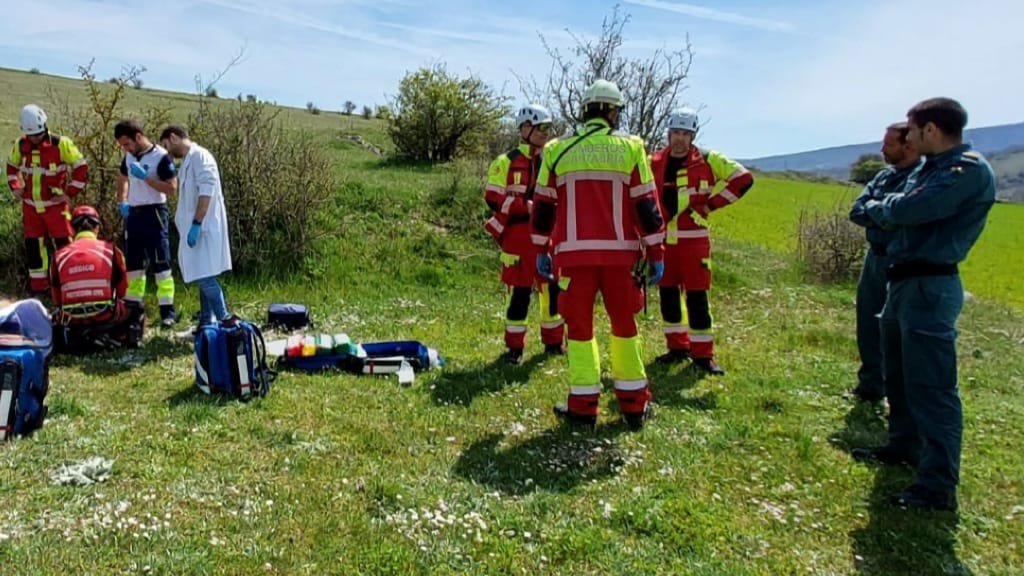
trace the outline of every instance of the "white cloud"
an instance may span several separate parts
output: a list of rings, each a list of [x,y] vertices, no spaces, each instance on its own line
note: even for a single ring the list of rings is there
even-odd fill
[[[771,31],[786,32],[794,30],[794,26],[788,22],[748,16],[732,12],[722,11],[693,4],[655,0],[623,0],[628,4],[647,7],[654,9],[682,14],[696,18]]]
[[[794,67],[780,67],[771,100],[772,108],[801,125],[811,121],[831,123],[838,127],[853,125],[855,134],[872,139],[891,121],[903,119],[907,108],[923,98],[942,95],[958,98],[970,112],[973,126],[1010,121],[1021,116],[1008,102],[1007,95],[1024,92],[1024,72],[1010,57],[1024,53],[1024,42],[1017,28],[1024,19],[1024,3],[989,0],[975,1],[969,8],[953,0],[912,0],[898,3],[880,2],[864,11],[861,17],[834,30],[830,39],[808,49],[807,59]],[[849,137],[850,130],[837,131],[837,137]]]
[[[234,0],[198,0],[203,3],[228,9],[263,18],[270,18],[287,25],[304,28],[384,47],[396,49],[419,55],[437,57],[436,52],[414,44],[345,26],[330,23],[325,19],[320,17],[314,18],[305,16],[302,12],[284,7],[280,2],[269,3],[245,2]]]

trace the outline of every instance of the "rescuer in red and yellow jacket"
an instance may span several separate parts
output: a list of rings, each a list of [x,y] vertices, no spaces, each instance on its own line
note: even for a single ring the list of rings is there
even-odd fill
[[[88,163],[70,138],[49,134],[46,114],[40,107],[31,104],[24,107],[21,113],[21,127],[24,137],[16,141],[7,164],[8,184],[16,200],[22,204],[24,238],[31,290],[35,292],[45,292],[48,287],[47,267],[50,255],[55,249],[68,244],[72,232],[69,222],[70,216],[68,199],[82,192],[86,184],[88,172]]]
[[[672,363],[692,357],[695,366],[711,374],[725,374],[714,358],[712,322],[707,294],[711,286],[711,256],[708,217],[712,212],[739,200],[753,186],[753,177],[742,165],[715,151],[703,151],[693,144],[698,130],[697,111],[685,108],[672,112],[668,125],[669,145],[652,156],[652,171],[659,190],[661,205],[666,217],[666,270],[659,287],[661,311],[668,352],[658,357],[659,362]],[[718,193],[713,193],[718,183],[725,183]]]
[[[99,239],[100,216],[92,206],[82,205],[74,210],[72,220],[75,236],[74,241],[57,251],[50,266],[51,294],[55,308],[53,318],[57,348],[62,351],[80,351],[93,344],[98,336],[105,335],[124,345],[136,346],[141,336],[144,313],[142,308],[124,300],[128,283],[124,255],[113,243]]]
[[[627,425],[635,429],[643,425],[649,410],[650,391],[634,316],[643,306],[642,286],[633,271],[648,267],[652,286],[663,273],[664,226],[643,142],[638,138],[615,131],[623,101],[621,90],[612,82],[599,79],[586,89],[582,101],[584,126],[573,136],[546,146],[536,192],[532,223],[534,243],[541,248],[550,244],[553,256],[545,253],[538,255],[538,272],[551,278],[557,273],[561,290],[559,308],[567,324],[570,391],[567,404],[555,406],[555,414],[571,422],[589,425],[596,423],[601,385],[598,346],[594,338],[593,319],[596,294],[600,293],[611,322],[611,373],[620,410]]]
[[[551,113],[544,107],[536,104],[529,104],[518,111],[516,120],[522,142],[518,147],[496,158],[489,167],[485,199],[493,214],[484,227],[501,246],[502,282],[506,285],[505,360],[516,365],[522,361],[526,338],[528,310],[534,287],[539,293],[541,324],[541,339],[548,354],[564,354],[564,321],[558,313],[558,283],[539,276],[536,269],[536,258],[539,251],[547,248],[535,246],[531,240],[530,223],[534,193],[541,161],[541,152],[550,134],[552,119]]]

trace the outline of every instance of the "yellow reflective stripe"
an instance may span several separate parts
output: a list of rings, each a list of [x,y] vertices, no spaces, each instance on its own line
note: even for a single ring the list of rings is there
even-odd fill
[[[508,253],[503,251],[499,257],[500,261],[506,266],[515,266],[520,260],[520,256],[518,255]]]
[[[581,387],[596,388],[595,392],[589,393],[599,393],[600,389],[597,385],[600,381],[600,360],[596,340],[580,341],[570,339],[567,344],[567,353],[570,385],[574,387]]]
[[[551,290],[547,282],[540,284],[539,295],[539,302],[541,318],[541,327],[544,329],[553,329],[563,325],[564,321],[558,313],[550,314],[551,296]]]
[[[32,183],[31,197],[36,202],[41,201],[41,178],[36,177],[31,179]],[[38,150],[32,150],[32,157],[30,161],[30,166],[37,166],[41,164],[40,153]],[[43,212],[38,206],[36,208],[37,212]]]
[[[647,377],[643,361],[642,344],[639,336],[624,338],[612,335],[610,344],[612,377],[617,381],[646,381]]]
[[[571,278],[567,277],[562,277],[557,280],[559,287],[563,292],[569,288],[571,282]]]
[[[668,223],[666,227],[666,239],[665,243],[671,245],[677,245],[678,216],[670,218]]]

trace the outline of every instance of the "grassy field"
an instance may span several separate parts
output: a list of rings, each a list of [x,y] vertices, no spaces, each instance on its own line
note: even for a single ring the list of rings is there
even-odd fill
[[[448,361],[445,370],[423,374],[407,389],[385,378],[282,373],[268,398],[243,404],[204,397],[193,387],[190,347],[155,330],[142,351],[56,359],[52,373],[51,418],[33,438],[0,446],[0,564],[6,574],[750,574],[1024,574],[1024,416],[1023,315],[987,297],[967,304],[961,324],[961,379],[967,412],[960,516],[903,512],[886,507],[885,497],[911,481],[910,471],[859,465],[848,457],[849,448],[883,440],[883,413],[842,396],[854,383],[853,288],[803,285],[786,248],[801,195],[828,209],[845,191],[786,183],[764,180],[742,203],[719,214],[714,301],[724,378],[702,379],[690,369],[651,367],[656,417],[641,433],[627,433],[606,393],[598,432],[581,433],[559,427],[549,409],[566,394],[566,361],[544,357],[534,329],[523,367],[501,365],[502,297],[495,250],[481,230],[481,162],[431,168],[395,166],[336,137],[350,119],[288,111],[330,150],[341,182],[332,214],[345,224],[318,269],[289,283],[262,284],[232,277],[226,286],[231,307],[245,317],[260,319],[269,301],[308,302],[319,327],[364,341],[413,338],[437,347]],[[56,486],[49,476],[59,465],[95,456],[116,460],[110,480],[88,487]],[[652,315],[641,320],[648,361],[661,351],[660,323]],[[198,306],[194,288],[181,287],[179,301],[186,315]],[[0,85],[38,82],[38,77],[0,72]],[[607,367],[606,322],[598,330]],[[363,134],[377,142],[379,126]]]
[[[759,178],[755,187],[741,202],[715,214],[712,221],[715,232],[731,239],[754,243],[781,253],[791,253],[795,250],[797,229],[801,211],[815,212],[848,211],[852,201],[861,190],[855,187],[763,178]],[[1024,292],[1018,288],[1024,265],[1024,204],[997,204],[993,208],[982,236],[961,268],[965,289],[983,299],[1024,310]]]

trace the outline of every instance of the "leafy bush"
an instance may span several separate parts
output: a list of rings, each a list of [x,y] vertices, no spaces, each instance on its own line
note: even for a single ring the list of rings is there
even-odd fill
[[[883,169],[886,165],[881,155],[875,154],[865,154],[860,156],[856,162],[851,166],[850,173],[850,180],[856,183],[863,184],[867,184],[879,171]]]
[[[314,115],[319,115],[322,111],[314,104],[315,103],[311,101],[306,103],[306,107],[307,111]]]
[[[449,74],[442,63],[429,68],[423,68],[407,74],[400,83],[398,94],[391,104],[388,132],[400,157],[417,161],[446,162],[460,155],[480,154],[485,152],[488,139],[498,128],[500,119],[506,112],[506,98],[495,94],[491,88],[478,77],[462,78]]]
[[[855,279],[859,273],[865,250],[865,242],[862,229],[850,222],[845,211],[836,210],[825,213],[811,213],[805,210],[801,212],[798,224],[797,255],[809,279],[824,283],[835,283],[849,281]]]
[[[373,109],[369,106],[364,105],[362,109],[362,114],[361,114],[363,118],[368,120],[373,117]]]
[[[329,162],[321,148],[299,134],[286,131],[269,105],[252,101],[219,103],[215,105],[201,98],[200,109],[190,118],[190,134],[196,142],[210,150],[218,162],[228,215],[234,269],[237,273],[270,276],[294,273],[315,260],[317,238],[335,233],[335,221],[322,217],[336,187]]]
[[[357,107],[355,103],[350,100],[346,100],[343,105],[343,115],[351,115]]]
[[[113,238],[117,236],[117,225],[121,220],[116,208],[116,180],[123,154],[113,136],[114,125],[126,116],[122,106],[127,90],[145,69],[140,67],[125,67],[118,77],[108,80],[107,84],[97,81],[91,63],[78,69],[86,94],[85,105],[74,104],[70,94],[50,91],[49,98],[57,103],[57,113],[54,122],[58,134],[63,134],[72,138],[91,166],[85,194],[75,200],[75,204],[88,203],[97,208],[104,222],[104,235]],[[171,119],[167,108],[153,107],[136,117],[152,140]]]

